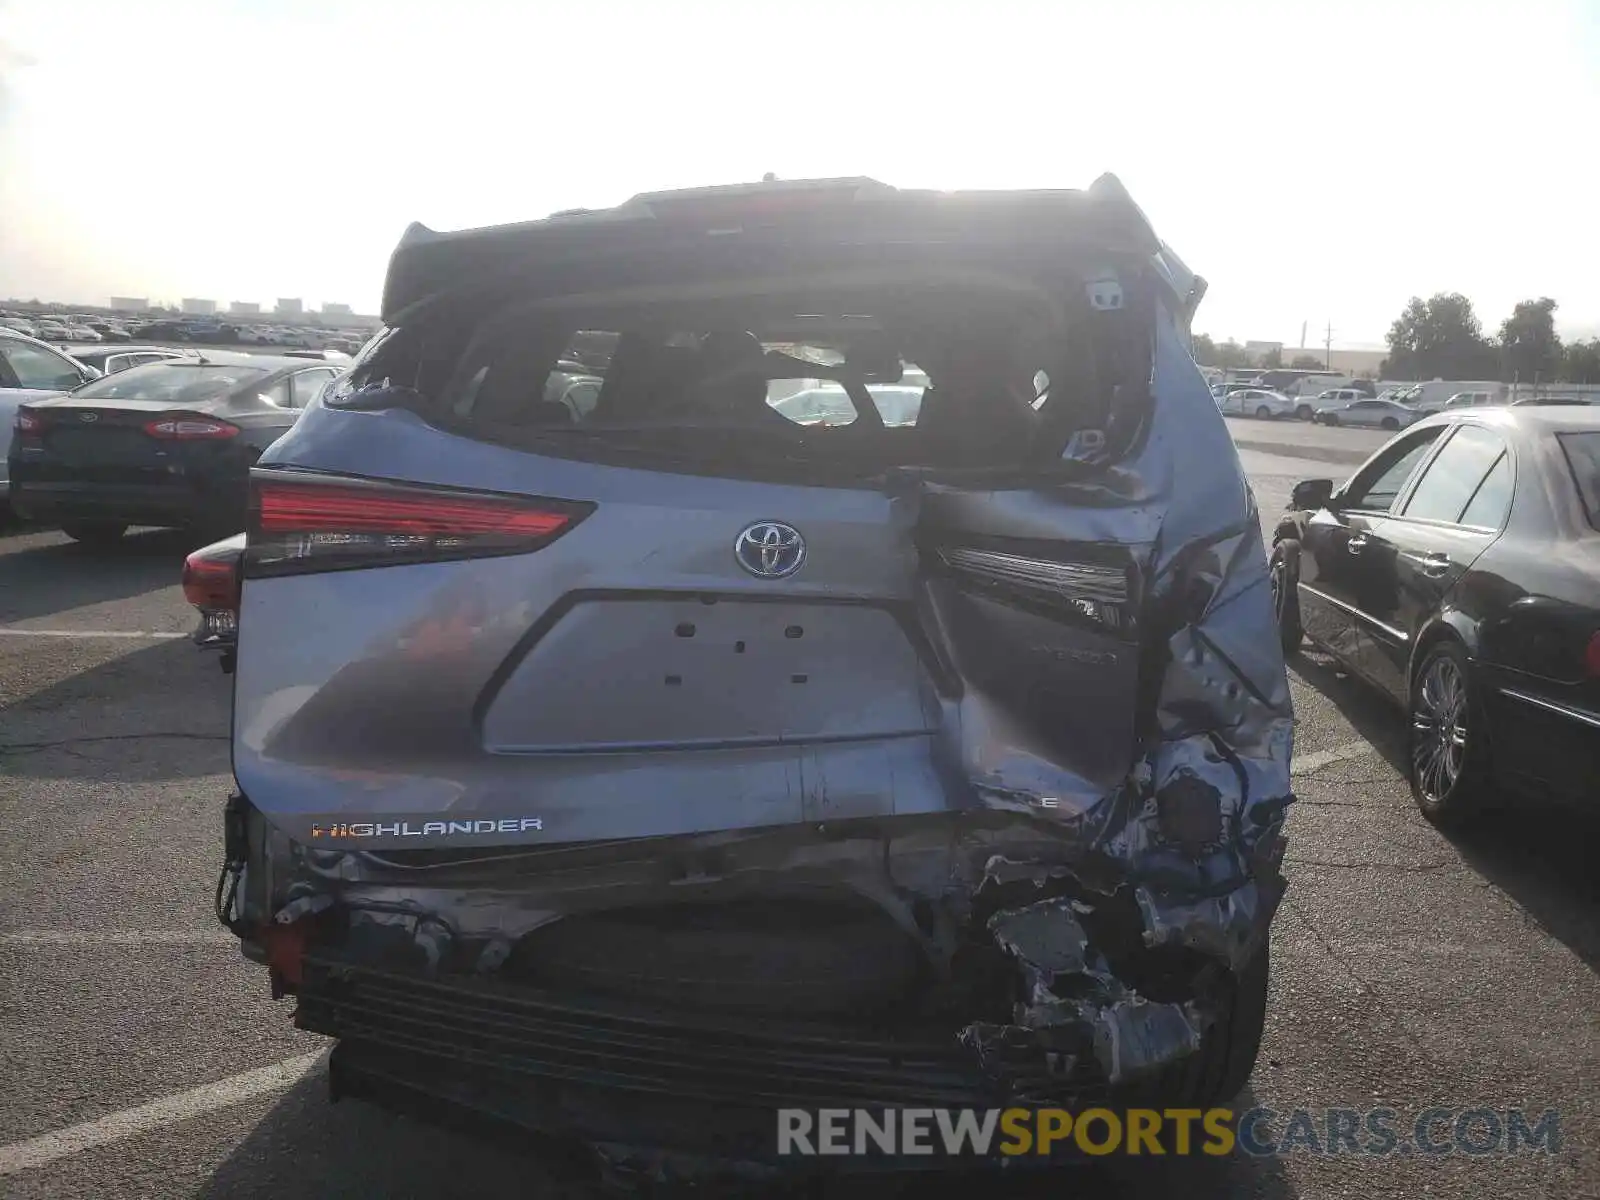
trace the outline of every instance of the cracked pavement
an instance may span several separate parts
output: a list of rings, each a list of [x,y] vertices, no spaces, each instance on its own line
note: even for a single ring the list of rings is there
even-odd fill
[[[1444,836],[1419,818],[1400,774],[1401,720],[1321,656],[1303,653],[1293,665],[1299,803],[1289,813],[1288,893],[1275,927],[1267,1035],[1243,1108],[1392,1107],[1410,1116],[1430,1106],[1559,1109],[1563,1144],[1555,1155],[1354,1157],[1295,1153],[1284,1157],[1101,1162],[1028,1182],[951,1184],[949,1190],[988,1195],[1151,1197],[1491,1196],[1497,1198],[1600,1195],[1600,831],[1600,821],[1521,805],[1467,834]],[[100,636],[186,633],[191,621],[176,585],[184,538],[144,532],[110,555],[84,552],[53,532],[0,532],[0,630],[46,630],[50,636],[0,635],[0,994],[0,1165],[7,1146],[323,1049],[321,1040],[292,1030],[289,1004],[270,1001],[263,972],[241,960],[210,914],[228,783],[228,678],[183,638]],[[6,1196],[586,1196],[554,1180],[546,1164],[513,1148],[465,1139],[351,1102],[328,1106],[321,1064],[294,1083],[0,1177]],[[1281,509],[1296,478],[1345,473],[1364,444],[1355,432],[1231,422],[1264,515]],[[876,1183],[830,1188],[839,1196],[887,1190]],[[1303,444],[1335,431],[1305,457]]]

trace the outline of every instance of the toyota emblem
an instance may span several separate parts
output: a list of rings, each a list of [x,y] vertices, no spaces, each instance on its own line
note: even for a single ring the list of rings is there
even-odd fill
[[[804,564],[807,546],[798,530],[786,523],[767,521],[751,524],[738,535],[734,547],[735,556],[740,566],[751,574],[761,578],[774,579],[786,577],[795,573]]]
[[[98,420],[98,413],[94,412],[83,412],[78,415],[81,422],[94,422]]]

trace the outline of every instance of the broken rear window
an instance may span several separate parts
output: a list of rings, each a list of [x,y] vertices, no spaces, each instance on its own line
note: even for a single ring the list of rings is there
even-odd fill
[[[682,466],[710,460],[761,471],[822,462],[870,472],[892,466],[986,467],[1060,463],[1063,447],[1078,428],[1104,432],[1118,386],[1126,398],[1147,397],[1149,330],[1129,307],[1104,315],[1086,307],[1082,282],[1067,271],[1036,277],[973,269],[929,279],[893,271],[840,282],[837,275],[701,281],[587,297],[504,297],[440,313],[402,334],[355,373],[348,403],[402,404],[469,436],[577,457],[623,451],[631,458],[654,452]],[[1146,408],[1125,404],[1131,431]],[[384,399],[387,387],[406,395]]]

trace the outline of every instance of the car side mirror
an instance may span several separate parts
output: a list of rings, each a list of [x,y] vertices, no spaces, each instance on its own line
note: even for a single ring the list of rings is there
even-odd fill
[[[1294,486],[1291,497],[1291,507],[1298,510],[1317,510],[1330,505],[1334,491],[1334,485],[1332,479],[1312,479],[1299,482]]]

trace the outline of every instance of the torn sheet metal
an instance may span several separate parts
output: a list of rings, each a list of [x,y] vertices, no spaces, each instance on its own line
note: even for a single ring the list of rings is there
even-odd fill
[[[1261,882],[1251,879],[1236,890],[1223,895],[1196,899],[1168,898],[1143,885],[1133,892],[1144,922],[1144,941],[1150,947],[1185,946],[1213,956],[1237,971],[1260,951],[1266,940],[1270,919],[1283,890],[1279,880]]]
[[[963,1038],[993,1074],[1005,1076],[1007,1059],[1058,1052],[1077,1043],[1091,1048],[1105,1079],[1112,1084],[1164,1065],[1197,1049],[1207,1020],[1196,1005],[1151,1002],[1133,992],[1115,977],[1105,960],[1093,947],[1079,917],[1092,911],[1088,905],[1064,899],[1052,899],[996,913],[987,924],[997,943],[1015,957],[1025,981],[1026,998],[1017,1004],[1014,1027],[977,1023],[964,1031]]]
[[[1089,833],[1092,849],[1120,865],[1131,882],[1145,948],[1195,950],[1238,972],[1263,948],[1281,893],[1282,823],[1290,792],[1293,715],[1281,648],[1274,634],[1266,560],[1253,499],[1244,482],[1234,445],[1185,346],[1188,312],[1160,311],[1156,324],[1152,380],[1154,420],[1143,449],[1122,467],[1123,488],[1133,479],[1163,517],[1147,563],[1146,636],[1158,639],[1160,676],[1141,754],[1122,783],[1092,805],[1075,804],[1059,817]],[[1085,1040],[1111,1083],[1161,1067],[1197,1050],[1212,1016],[1199,996],[1185,1003],[1153,1002],[1122,984],[1108,969],[1083,926],[1084,906],[1054,899],[999,911],[987,924],[997,943],[1017,961],[1026,991],[1010,1026],[974,1022],[962,1036],[992,1072],[1024,1052],[1075,1035]],[[1045,887],[1075,872],[1008,861],[998,865],[997,882]],[[1025,793],[1000,794],[978,781],[984,803],[1003,810],[1040,812]],[[1173,259],[1166,265],[1175,294],[1204,287]],[[1082,791],[1082,779],[1066,773],[1062,785]]]

